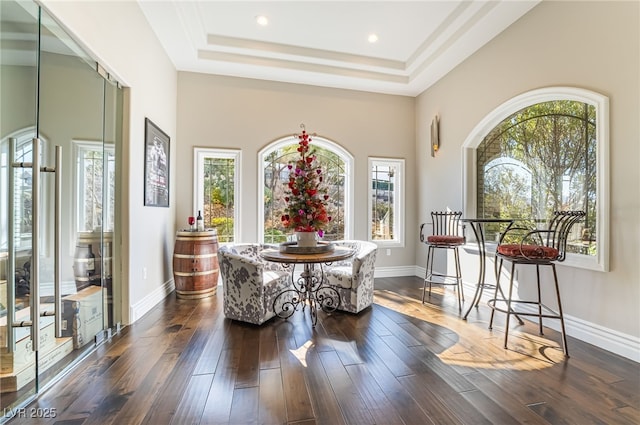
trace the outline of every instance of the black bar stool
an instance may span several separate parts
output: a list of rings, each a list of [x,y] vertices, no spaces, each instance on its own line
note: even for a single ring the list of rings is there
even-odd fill
[[[464,226],[460,223],[462,212],[458,211],[455,212],[447,211],[445,212],[431,212],[431,223],[422,223],[420,227],[420,241],[426,244],[428,248],[427,252],[426,271],[424,281],[422,302],[425,303],[426,290],[427,282],[429,285],[429,298],[431,295],[432,284],[448,285],[452,285],[456,286],[457,290],[459,309],[461,310],[464,299],[463,287],[458,248],[466,243]],[[455,274],[451,275],[446,272],[438,272],[433,269],[434,256],[437,249],[452,250],[454,254],[455,268]],[[425,227],[431,224],[432,230],[431,235],[425,235]]]
[[[507,348],[509,321],[512,314],[516,314],[520,316],[537,316],[539,324],[539,334],[543,336],[543,318],[560,319],[563,348],[564,354],[568,357],[568,352],[566,335],[556,268],[556,263],[564,261],[566,257],[567,240],[572,227],[586,215],[584,211],[555,211],[548,224],[547,229],[538,229],[534,230],[520,227],[511,227],[501,235],[496,254],[499,260],[498,270],[501,271],[504,259],[512,263],[508,295],[506,299],[498,299],[500,280],[500,273],[498,273],[495,295],[488,303],[492,308],[489,329],[492,329],[494,314],[496,310],[507,314],[505,328],[504,348]],[[532,265],[536,266],[537,286],[537,300],[516,300],[512,299],[515,270],[516,265]],[[553,273],[555,289],[557,300],[557,311],[543,304],[541,298],[540,266],[550,266]],[[515,311],[511,308],[515,305],[524,304],[537,306],[537,312],[525,311]],[[506,308],[499,307],[496,302],[506,302]]]

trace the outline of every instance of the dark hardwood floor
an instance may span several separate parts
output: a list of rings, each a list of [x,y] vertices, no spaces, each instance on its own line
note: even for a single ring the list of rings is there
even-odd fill
[[[549,329],[545,336],[538,336],[536,325],[512,326],[509,350],[503,349],[504,319],[500,313],[493,331],[487,329],[490,310],[484,303],[470,314],[468,322],[461,320],[453,289],[436,288],[429,304],[420,303],[422,279],[409,278],[376,279],[376,303],[358,315],[320,313],[317,327],[312,328],[308,312],[298,312],[287,321],[276,318],[259,327],[231,321],[223,317],[221,294],[204,300],[178,300],[172,295],[133,325],[98,348],[80,366],[46,392],[31,407],[56,409],[55,419],[13,419],[10,424],[106,425],[111,424],[329,424],[640,424],[640,365],[569,337],[570,359],[563,358],[559,334]]]

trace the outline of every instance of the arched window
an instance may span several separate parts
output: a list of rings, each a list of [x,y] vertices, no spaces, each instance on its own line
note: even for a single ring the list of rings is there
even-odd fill
[[[285,206],[284,195],[284,188],[289,172],[287,165],[298,157],[298,137],[290,136],[273,142],[260,151],[258,155],[258,162],[263,167],[259,175],[258,192],[261,197],[258,203],[259,217],[264,217],[259,223],[258,233],[261,240],[266,243],[279,243],[285,241],[291,232],[282,225],[281,219]],[[327,210],[332,219],[324,232],[324,240],[333,240],[348,239],[352,237],[353,186],[352,173],[354,160],[352,155],[338,144],[326,138],[318,136],[313,136],[312,144],[316,151],[317,159],[323,170],[324,179],[328,192],[330,201]]]
[[[520,161],[511,157],[498,155],[486,161],[484,155],[478,153],[478,174],[477,178],[478,190],[477,205],[478,217],[513,217],[532,216],[531,212],[532,186],[532,171],[527,165]]]
[[[587,214],[585,220],[576,230],[569,241],[568,252],[573,253],[566,261],[570,264],[607,271],[608,245],[608,198],[606,187],[608,179],[608,99],[596,93],[574,88],[547,88],[526,93],[513,99],[496,109],[479,124],[466,141],[465,214],[482,218],[507,217],[534,222],[550,217],[553,210],[584,210]]]

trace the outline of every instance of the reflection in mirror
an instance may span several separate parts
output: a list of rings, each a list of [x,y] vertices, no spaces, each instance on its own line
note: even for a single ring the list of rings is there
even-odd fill
[[[2,377],[0,396],[0,409],[14,408],[46,385],[75,360],[93,348],[104,336],[104,329],[120,321],[120,312],[113,314],[112,238],[115,230],[116,186],[116,149],[119,145],[122,119],[122,93],[116,81],[97,72],[97,64],[62,28],[58,23],[35,3],[24,1],[0,0],[0,103],[0,295],[0,349],[2,353]],[[40,164],[47,169],[33,175],[31,167],[34,138],[39,138]],[[60,177],[62,189],[59,198],[60,214],[56,213],[56,176]],[[35,203],[33,182],[36,175],[40,177],[40,195]],[[61,147],[61,165],[55,162],[56,145]],[[37,309],[47,313],[34,322],[32,316]],[[54,230],[60,228],[59,254]],[[33,245],[32,236],[39,227],[37,246]],[[34,356],[33,338],[37,338],[38,357]],[[56,275],[60,277],[60,291],[55,290]],[[24,162],[24,167],[12,165]]]

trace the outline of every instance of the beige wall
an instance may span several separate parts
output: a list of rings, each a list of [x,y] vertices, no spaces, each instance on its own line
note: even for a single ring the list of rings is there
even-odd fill
[[[542,87],[563,85],[584,88],[606,95],[610,100],[610,203],[611,224],[610,272],[604,273],[564,267],[559,269],[565,313],[571,317],[570,333],[582,337],[595,336],[610,344],[625,343],[638,346],[640,334],[640,178],[639,170],[640,60],[639,2],[543,2],[437,83],[417,98],[417,140],[416,149],[419,173],[417,190],[419,219],[424,220],[426,211],[447,207],[462,209],[462,144],[473,128],[488,114],[504,102],[521,93]],[[429,123],[434,114],[440,114],[442,147],[437,159],[429,157],[426,151]],[[421,246],[416,259],[418,265],[426,253]],[[476,257],[467,256],[462,260],[469,264],[477,261]],[[446,175],[447,185],[431,184],[442,179]]]
[[[378,266],[414,266],[416,208],[414,195],[415,165],[413,158],[415,147],[414,98],[246,79],[180,72],[178,80],[177,222],[178,227],[185,225],[187,217],[193,214],[193,147],[238,148],[242,150],[242,200],[241,223],[243,241],[258,241],[257,226],[258,199],[257,188],[258,175],[257,154],[265,145],[279,138],[299,132],[299,124],[304,123],[307,129],[340,144],[355,157],[355,208],[354,238],[367,239],[367,157],[372,156],[406,159],[406,179],[408,190],[405,219],[408,224],[405,248],[392,248],[388,257],[385,250],[379,254]]]

